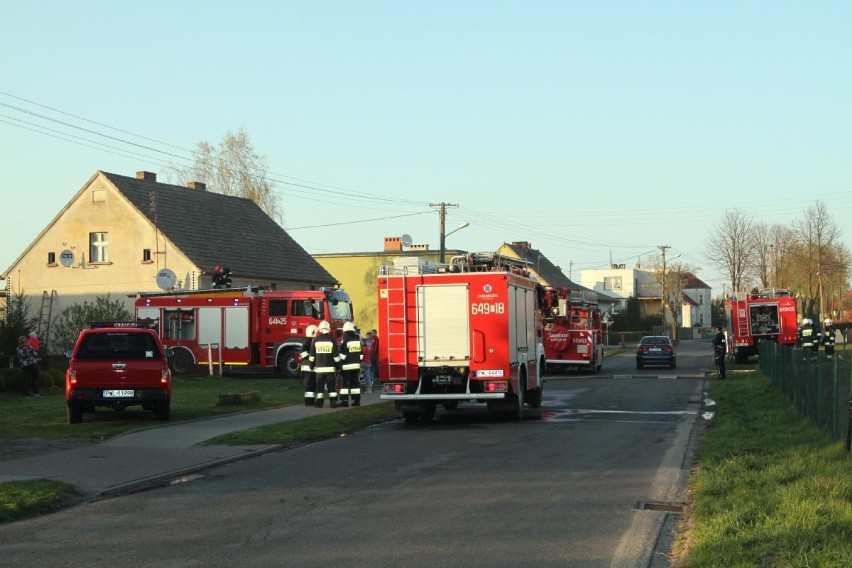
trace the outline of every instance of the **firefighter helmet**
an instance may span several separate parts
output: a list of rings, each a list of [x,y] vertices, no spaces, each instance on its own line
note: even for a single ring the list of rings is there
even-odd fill
[[[320,333],[326,333],[330,332],[331,328],[329,322],[324,320],[319,325],[317,331]]]
[[[306,329],[306,337],[310,338],[315,337],[317,330],[317,326],[312,324],[313,325],[309,325]]]
[[[348,321],[344,323],[343,328],[343,332],[348,332],[346,331],[354,332],[355,328],[353,323],[349,321]]]
[[[833,324],[833,320],[830,318],[826,318],[823,323],[824,323],[825,326],[832,326]]]

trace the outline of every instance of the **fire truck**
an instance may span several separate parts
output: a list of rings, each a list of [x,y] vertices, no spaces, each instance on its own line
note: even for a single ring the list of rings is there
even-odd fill
[[[766,289],[756,293],[751,293],[744,296],[734,295],[726,299],[725,308],[728,330],[728,340],[736,363],[745,363],[750,356],[758,354],[758,342],[762,340],[775,342],[784,345],[795,345],[797,341],[797,308],[796,299],[785,289]]]
[[[598,307],[597,294],[591,290],[571,290],[564,288],[548,288],[545,298],[543,341],[546,358],[546,366],[548,374],[558,367],[572,367],[596,373],[601,370],[604,356],[604,351],[601,313]]]
[[[136,319],[147,323],[158,332],[164,345],[174,351],[169,363],[173,374],[184,374],[197,365],[221,365],[227,367],[254,366],[269,369],[288,378],[299,378],[299,354],[308,326],[327,319],[335,332],[339,332],[345,322],[352,321],[353,310],[349,295],[343,289],[297,290],[281,291],[251,287],[202,290],[184,290],[138,294],[135,303]]]
[[[379,335],[382,339],[379,356],[381,399],[393,401],[407,423],[433,419],[438,405],[450,411],[463,402],[485,403],[493,415],[522,419],[525,405],[538,409],[542,404],[544,355],[540,332],[542,287],[530,273],[526,262],[490,253],[474,253],[452,258],[450,263],[427,266],[382,266],[377,282]]]

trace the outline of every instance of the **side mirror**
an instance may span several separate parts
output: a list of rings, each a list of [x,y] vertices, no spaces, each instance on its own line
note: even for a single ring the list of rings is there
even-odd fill
[[[73,354],[73,350],[69,349],[64,352],[64,356],[68,359],[70,359],[71,358]]]

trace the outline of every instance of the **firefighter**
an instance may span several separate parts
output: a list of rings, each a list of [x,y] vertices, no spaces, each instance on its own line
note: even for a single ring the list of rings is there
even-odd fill
[[[329,322],[324,320],[319,324],[316,337],[310,348],[309,360],[312,364],[316,380],[316,392],[315,405],[318,409],[323,407],[325,398],[329,399],[331,408],[337,408],[338,394],[336,388],[336,381],[337,369],[341,358],[338,344],[332,336]]]
[[[803,360],[806,360],[808,356],[808,352],[813,350],[815,343],[814,331],[812,321],[808,318],[803,318],[799,332],[798,340],[799,344],[799,347],[803,349]]]
[[[303,344],[300,354],[301,361],[300,366],[300,381],[305,385],[304,402],[306,406],[314,406],[316,393],[316,378],[309,359],[310,355],[310,349],[317,331],[317,325],[309,325],[306,329],[306,338]]]
[[[717,333],[712,342],[714,350],[714,359],[719,375],[719,379],[726,379],[725,359],[727,354],[727,342],[722,327],[717,327]]]
[[[835,351],[836,331],[833,325],[833,320],[830,318],[826,318],[823,323],[824,325],[821,341],[824,347],[825,354],[827,359],[832,359]]]
[[[361,393],[359,376],[361,357],[361,341],[352,322],[344,322],[343,331],[340,343],[341,361],[341,387],[339,392],[340,406],[345,407],[349,406],[349,397],[352,396],[352,406],[360,406]]]

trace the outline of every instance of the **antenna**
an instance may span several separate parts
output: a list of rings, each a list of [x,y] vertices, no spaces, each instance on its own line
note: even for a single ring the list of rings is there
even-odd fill
[[[408,234],[403,234],[400,239],[402,246],[407,247],[411,247],[413,241],[411,236]]]

